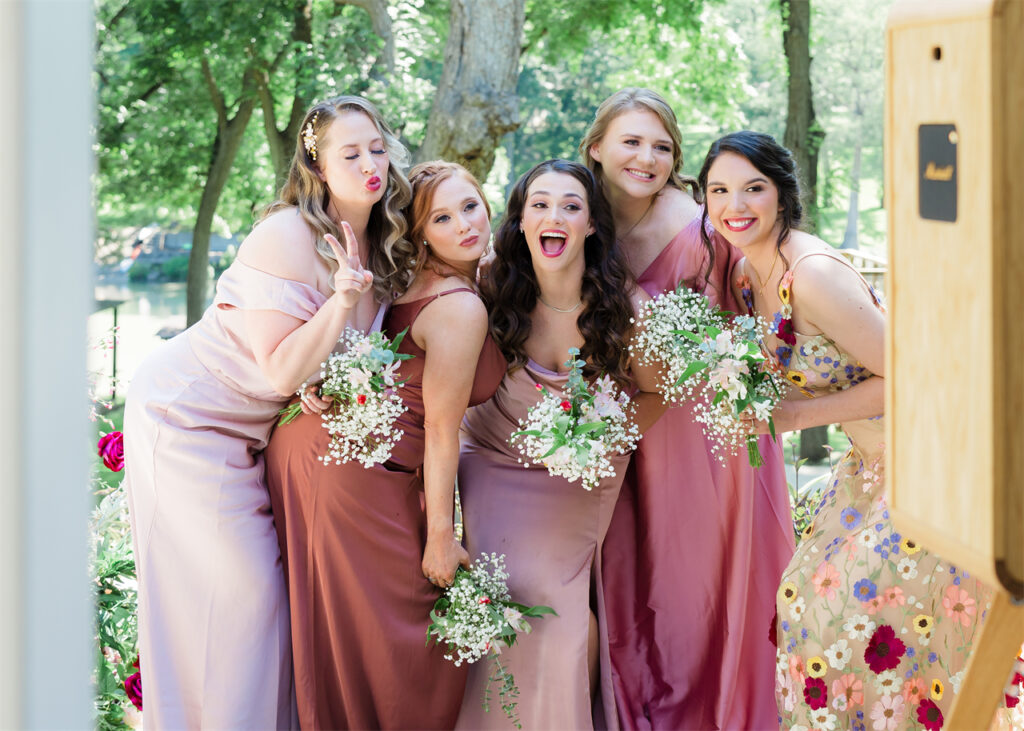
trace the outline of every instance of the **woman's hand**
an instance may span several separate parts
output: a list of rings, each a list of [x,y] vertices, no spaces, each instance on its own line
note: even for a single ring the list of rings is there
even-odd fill
[[[797,402],[789,400],[783,400],[777,404],[772,413],[776,434],[793,431],[802,428],[797,425]],[[740,417],[740,421],[745,425],[745,434],[770,434],[771,430],[767,421],[757,419],[754,415],[753,409],[748,407]]]
[[[342,221],[341,226],[345,239],[345,246],[343,250],[337,239],[331,234],[326,234],[324,238],[333,251],[339,266],[334,275],[334,281],[335,293],[346,308],[354,307],[363,293],[369,289],[373,282],[373,276],[371,272],[363,268],[360,260],[358,243],[348,222]]]
[[[468,552],[454,537],[452,531],[435,535],[428,535],[421,566],[424,576],[433,584],[443,589],[449,587],[453,584],[456,570],[459,564],[468,569],[470,565],[470,560]]]
[[[315,385],[304,386],[300,393],[300,407],[303,413],[309,415],[318,415],[324,412],[330,407],[334,400],[334,396],[321,396],[319,392],[319,387]]]

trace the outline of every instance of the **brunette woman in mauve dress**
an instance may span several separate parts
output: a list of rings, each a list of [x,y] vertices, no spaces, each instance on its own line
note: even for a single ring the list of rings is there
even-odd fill
[[[613,677],[621,724],[626,728],[766,728],[776,724],[773,690],[774,649],[768,635],[778,580],[794,549],[789,504],[781,448],[765,436],[758,445],[766,464],[752,469],[745,454],[735,455],[724,466],[718,462],[687,404],[672,409],[640,442],[625,479],[604,546],[603,574]],[[579,149],[600,182],[614,215],[616,231],[630,269],[646,293],[653,297],[682,285],[698,290],[729,311],[739,311],[728,286],[728,275],[740,255],[719,236],[703,246],[700,234],[700,207],[688,190],[695,182],[682,176],[681,138],[675,115],[663,98],[648,89],[626,88],[604,100]]]
[[[454,491],[459,453],[458,427],[467,407],[490,398],[505,372],[505,359],[487,335],[487,314],[474,288],[477,263],[490,240],[489,209],[477,181],[462,167],[448,162],[418,164],[409,174],[413,189],[410,235],[416,246],[413,282],[386,310],[381,329],[390,338],[409,328],[398,351],[415,356],[401,364],[399,392],[407,409],[397,423],[404,433],[387,463],[366,469],[358,462],[324,465],[317,458],[326,453],[329,437],[318,415],[305,414],[275,431],[266,453],[268,478],[289,589],[297,699],[302,728],[405,729],[451,728],[456,721],[467,673],[444,658],[441,646],[425,647],[429,613],[442,588],[451,584],[458,564],[468,565],[468,555],[454,536]]]
[[[536,166],[516,183],[495,241],[495,255],[484,289],[490,315],[491,332],[512,365],[492,400],[469,411],[465,419],[459,473],[467,547],[474,558],[483,552],[505,554],[511,595],[516,602],[554,607],[559,616],[533,620],[533,631],[502,652],[502,662],[514,676],[520,692],[517,711],[524,729],[582,729],[617,725],[604,632],[599,551],[613,510],[628,455],[616,459],[616,476],[605,479],[591,492],[534,464],[525,469],[507,440],[539,396],[538,383],[554,393],[566,388],[568,349],[580,348],[587,378],[604,372],[627,386],[643,389],[634,396],[637,423],[642,432],[665,410],[661,397],[654,391],[657,375],[630,362],[628,349],[635,307],[646,297],[632,282],[614,239],[610,216],[591,173],[579,164],[557,159]],[[473,664],[457,727],[468,729],[508,727],[508,721],[499,709],[485,713],[480,704],[489,673],[486,663]]]
[[[289,728],[295,723],[287,599],[261,453],[280,408],[327,356],[347,322],[369,323],[376,308],[371,286],[375,274],[386,291],[399,280],[384,252],[401,245],[409,183],[388,161],[399,147],[372,105],[358,97],[341,97],[315,105],[305,116],[288,180],[277,200],[241,246],[237,260],[219,279],[215,301],[202,320],[152,354],[133,378],[125,410],[126,480],[139,582],[140,647],[146,728]],[[337,241],[343,230],[347,252]]]

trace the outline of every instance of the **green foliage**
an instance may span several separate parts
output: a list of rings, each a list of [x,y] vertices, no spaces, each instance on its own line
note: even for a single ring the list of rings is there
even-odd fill
[[[151,265],[145,262],[136,261],[132,265],[127,274],[129,281],[135,283],[145,282],[148,281],[152,269]]]
[[[186,281],[189,262],[189,255],[179,255],[166,261],[161,264],[161,273],[166,280],[173,282],[181,282]]]

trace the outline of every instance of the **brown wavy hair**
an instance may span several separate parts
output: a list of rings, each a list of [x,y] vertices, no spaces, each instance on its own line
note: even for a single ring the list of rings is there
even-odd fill
[[[297,136],[295,151],[287,178],[276,201],[264,210],[260,220],[281,209],[295,207],[316,235],[316,251],[327,262],[332,274],[338,267],[337,261],[324,236],[329,233],[344,241],[339,225],[327,213],[331,193],[318,174],[318,168],[304,145],[304,133],[311,125],[318,146],[323,144],[325,133],[335,118],[346,112],[362,113],[369,117],[379,131],[389,158],[389,164],[385,194],[372,208],[367,229],[369,255],[365,266],[374,274],[374,288],[378,299],[385,300],[403,293],[411,283],[416,249],[406,237],[407,223],[403,210],[411,200],[411,187],[403,171],[409,160],[408,152],[391,130],[375,106],[362,97],[342,95],[317,103],[306,112]],[[327,281],[333,289],[333,277]]]
[[[528,359],[524,346],[531,330],[531,314],[537,305],[540,291],[528,245],[520,226],[529,188],[538,177],[549,172],[570,175],[581,183],[585,191],[594,233],[586,237],[584,248],[585,268],[583,274],[581,293],[583,304],[576,326],[584,339],[580,357],[587,362],[583,373],[589,377],[605,373],[620,383],[628,382],[628,343],[632,330],[633,309],[629,294],[635,284],[616,241],[610,209],[593,174],[583,164],[557,159],[538,164],[517,181],[508,200],[505,215],[495,236],[495,256],[489,275],[482,288],[482,296],[488,308],[491,334],[509,362],[511,371],[524,366]]]
[[[479,182],[469,171],[459,164],[440,160],[435,160],[416,164],[409,173],[409,179],[412,189],[412,202],[406,212],[406,216],[409,223],[409,236],[416,250],[416,263],[414,269],[414,276],[425,268],[443,276],[466,277],[436,257],[431,249],[425,245],[425,230],[433,203],[434,194],[442,182],[459,175],[472,185],[478,194],[490,220],[492,213],[488,202]]]

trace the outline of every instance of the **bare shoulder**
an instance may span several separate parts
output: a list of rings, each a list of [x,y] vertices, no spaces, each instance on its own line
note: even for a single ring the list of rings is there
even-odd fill
[[[807,256],[800,261],[794,275],[791,287],[794,299],[804,307],[828,306],[830,302],[863,299],[869,303],[870,297],[862,279],[852,267],[840,260],[837,252],[819,239],[808,234],[802,234],[811,240],[811,245],[806,248],[807,252],[820,251],[828,255]]]
[[[700,207],[689,193],[667,185],[657,197],[654,213],[654,226],[657,231],[657,237],[666,241],[671,240],[683,228],[699,215]]]
[[[653,298],[641,287],[635,284],[630,291],[629,296],[634,312],[639,312],[643,305]]]
[[[301,281],[314,281],[316,268],[319,257],[315,249],[316,238],[313,231],[303,219],[296,208],[286,208],[274,212],[258,223],[240,246],[238,258],[248,265],[279,277]]]

